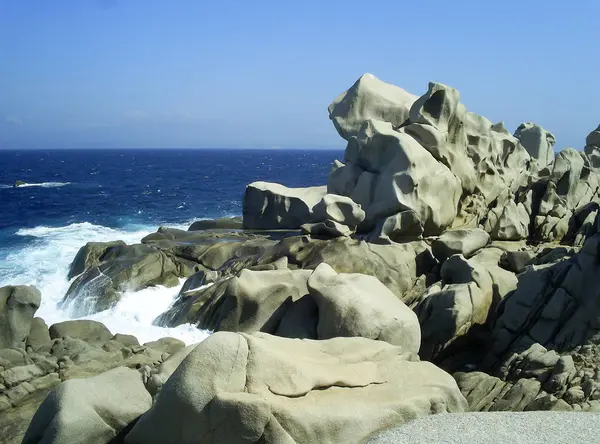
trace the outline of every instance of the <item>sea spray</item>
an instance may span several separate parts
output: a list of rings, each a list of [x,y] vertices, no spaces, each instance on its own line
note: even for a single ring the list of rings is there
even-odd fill
[[[121,240],[129,244],[138,243],[145,236],[154,231],[149,227],[134,226],[132,231],[120,230],[84,222],[58,227],[50,227],[42,226],[19,230],[14,234],[34,238],[23,246],[8,251],[0,262],[0,286],[9,285],[35,285],[42,293],[42,305],[36,314],[50,324],[75,318],[69,307],[58,308],[70,284],[67,278],[69,266],[80,247],[91,241],[98,242]],[[112,332],[135,335],[142,342],[152,341],[165,336],[176,337],[189,344],[203,340],[208,333],[188,324],[173,328],[166,328],[152,325],[153,319],[167,309],[176,297],[183,282],[178,287],[170,288],[159,286],[135,292],[126,292],[116,306],[110,309],[83,318],[97,320],[105,323]],[[177,226],[173,228],[186,228],[183,226]]]

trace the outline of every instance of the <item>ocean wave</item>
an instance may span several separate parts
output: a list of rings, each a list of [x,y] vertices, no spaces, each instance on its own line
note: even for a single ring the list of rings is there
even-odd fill
[[[82,222],[57,227],[41,226],[20,229],[14,234],[31,238],[25,245],[12,250],[0,264],[0,286],[11,285],[34,285],[42,292],[42,304],[36,315],[44,319],[49,325],[74,318],[68,307],[59,310],[58,305],[62,300],[70,285],[67,275],[70,264],[80,248],[88,242],[99,242],[122,240],[128,244],[139,243],[142,238],[156,230],[156,226],[135,225],[120,229],[112,228],[87,222]],[[199,342],[209,334],[188,324],[173,328],[165,328],[152,325],[152,320],[168,308],[177,296],[179,288],[167,288],[158,286],[137,292],[125,293],[119,303],[111,309],[85,318],[98,320],[104,323],[115,333],[134,334],[142,343],[166,336],[176,337],[187,343]]]
[[[81,223],[74,223],[64,226],[55,227],[43,226],[39,226],[32,228],[23,228],[18,230],[15,234],[19,236],[28,236],[40,238],[54,238],[61,241],[70,240],[70,243],[85,244],[88,240],[93,241],[123,240],[126,242],[138,242],[143,237],[154,230],[150,227],[146,227],[131,231],[122,230],[93,224],[86,221]]]
[[[40,183],[27,183],[20,185],[16,188],[36,187],[49,188],[53,188],[66,186],[71,184],[71,182],[44,182]],[[10,186],[11,189],[14,186]]]

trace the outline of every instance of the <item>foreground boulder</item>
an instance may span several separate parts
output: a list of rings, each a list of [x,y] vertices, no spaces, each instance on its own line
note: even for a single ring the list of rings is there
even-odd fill
[[[264,334],[251,335],[230,333],[215,333],[190,352],[162,388],[153,407],[140,418],[126,438],[128,444],[145,444],[175,442],[182,444],[204,441],[217,444],[256,443],[362,443],[379,431],[415,418],[435,413],[464,411],[466,403],[450,376],[429,363],[414,361],[399,348],[383,342],[359,338],[339,338],[323,341],[296,340],[279,338]]]
[[[289,188],[279,184],[264,182],[254,182],[247,186],[243,201],[243,227],[249,229],[299,229],[303,224],[311,222],[313,208],[322,198],[326,193],[326,187],[296,188]]]
[[[77,381],[65,385],[70,388],[65,392],[61,389],[47,400],[41,422],[37,422],[36,430],[44,436],[36,438],[32,442],[96,442],[110,442],[112,436],[128,423],[135,408],[138,390],[141,384],[140,373],[136,371],[127,372],[125,367],[143,370],[144,380],[152,374],[155,388],[169,367],[158,369],[173,353],[177,354],[184,345],[181,341],[171,338],[165,338],[142,345],[131,335],[113,334],[101,323],[88,320],[68,321],[48,327],[43,320],[34,317],[29,334],[25,341],[26,347],[0,349],[0,442],[8,444],[20,444],[37,409],[51,391],[62,382]],[[92,379],[88,385],[83,378],[94,377],[108,372],[107,378]],[[65,437],[64,441],[55,437],[54,432]],[[118,367],[122,367],[116,374],[109,371]],[[143,413],[147,406],[135,415]],[[128,405],[131,397],[133,405]],[[64,408],[65,414],[58,412]],[[104,394],[110,396],[104,400]],[[120,404],[119,409],[112,409]]]
[[[406,352],[418,353],[421,340],[419,323],[416,314],[374,277],[360,274],[338,274],[328,265],[324,263],[316,268],[307,281],[309,293],[316,302],[318,309],[317,339],[327,339],[338,337],[361,337],[384,341],[401,347]]]
[[[34,316],[41,303],[41,294],[34,286],[6,286],[0,288],[0,348],[9,348],[23,346],[29,333],[31,324]]]
[[[138,371],[120,367],[87,379],[75,379],[62,383],[49,394],[34,416],[23,440],[23,444],[53,443],[70,444],[85,442],[91,444],[103,444],[111,442],[129,424],[152,406],[152,398],[144,386],[141,375]]]

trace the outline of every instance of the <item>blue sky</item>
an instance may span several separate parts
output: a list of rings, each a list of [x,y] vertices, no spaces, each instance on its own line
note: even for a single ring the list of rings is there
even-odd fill
[[[600,89],[598,85],[600,37],[597,26],[600,4],[597,0],[580,0],[570,3],[550,1],[386,1],[371,2],[347,0],[260,1],[148,0],[0,0],[0,148],[199,147],[264,147],[324,148],[345,146],[328,119],[327,105],[366,71],[418,95],[425,92],[430,79],[458,88],[466,107],[495,121],[504,120],[511,132],[523,121],[532,120],[555,133],[558,148],[569,146],[582,149],[586,135],[600,123]]]

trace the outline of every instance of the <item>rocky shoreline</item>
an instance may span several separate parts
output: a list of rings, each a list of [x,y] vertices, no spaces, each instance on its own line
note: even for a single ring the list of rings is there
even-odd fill
[[[187,323],[215,332],[202,343],[188,346],[171,338],[141,345],[134,337],[112,333],[95,321],[70,321],[49,327],[34,315],[42,296],[32,287],[0,288],[0,441],[28,443],[364,443],[379,433],[424,416],[441,413],[554,411],[565,412],[600,412],[600,247],[600,127],[589,134],[584,151],[568,148],[554,155],[554,135],[537,125],[524,122],[512,136],[504,127],[466,110],[456,89],[433,82],[421,98],[366,74],[329,106],[329,117],[347,144],[344,161],[335,161],[326,186],[296,189],[265,182],[249,183],[243,201],[243,217],[195,222],[188,231],[161,228],[134,246],[121,242],[87,243],[74,259],[69,272],[72,283],[63,300],[83,316],[114,306],[124,290],[140,290],[154,285],[175,286],[182,277],[187,279],[174,304],[154,322],[169,327]]]

